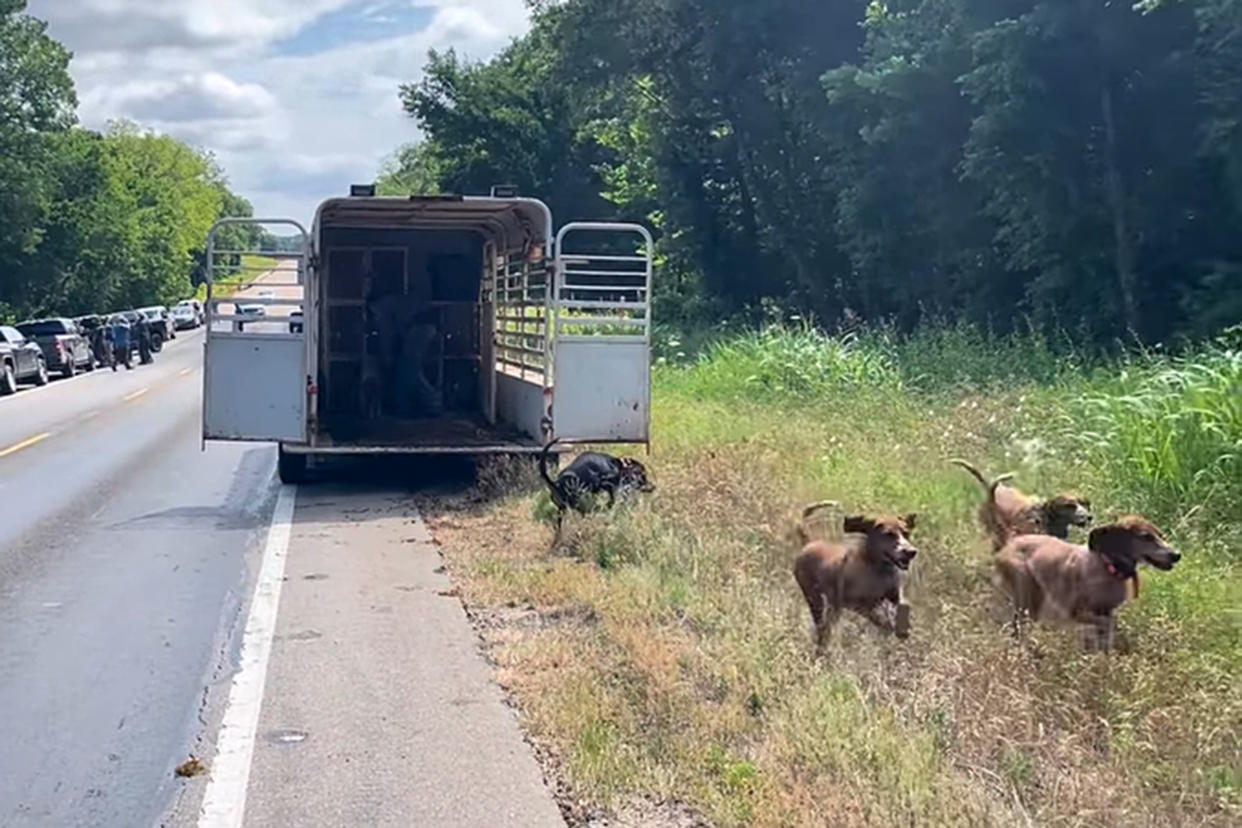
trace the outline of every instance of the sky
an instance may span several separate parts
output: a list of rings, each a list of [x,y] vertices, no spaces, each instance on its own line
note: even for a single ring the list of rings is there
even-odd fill
[[[96,129],[123,117],[213,152],[227,173],[232,189],[252,201],[257,215],[309,221],[318,202],[327,197],[347,194],[350,183],[372,182],[383,159],[400,145],[419,138],[413,121],[400,109],[398,85],[420,79],[428,50],[454,48],[465,57],[485,60],[528,29],[524,0],[29,0],[27,13],[49,22],[49,32],[74,52],[70,69],[77,87],[80,123]]]

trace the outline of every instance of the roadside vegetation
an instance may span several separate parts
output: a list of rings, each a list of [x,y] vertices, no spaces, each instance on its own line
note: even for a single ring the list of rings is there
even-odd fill
[[[268,256],[246,254],[241,256],[235,267],[226,266],[218,267],[213,289],[217,296],[229,296],[242,289],[277,266],[278,260]],[[206,300],[207,288],[206,283],[201,283],[196,289],[194,297],[201,302]]]
[[[550,553],[546,496],[536,488],[489,505],[433,504],[434,528],[524,722],[566,785],[564,800],[571,811],[645,809],[653,819],[677,803],[714,825],[1033,824],[1235,824],[1242,816],[1242,578],[1237,503],[1242,502],[1242,358],[1236,334],[1176,356],[1154,352],[1087,364],[1032,335],[988,336],[965,326],[941,326],[904,338],[882,331],[835,338],[795,326],[730,336],[678,360],[676,339],[656,371],[653,469],[659,490],[631,507],[570,522],[562,548]],[[1078,490],[1091,498],[1100,519],[1133,510],[1151,516],[1185,556],[1173,573],[1143,572],[1141,597],[1122,611],[1120,651],[1110,656],[1083,654],[1072,631],[1038,628],[1024,645],[1004,632],[1005,606],[990,584],[990,549],[974,519],[979,486],[945,459],[968,457],[994,473],[1013,469],[1027,491]],[[814,655],[805,605],[791,577],[793,516],[801,504],[835,498],[850,510],[918,510],[920,555],[910,576],[915,632],[906,644],[883,638],[862,622],[846,621],[824,659]]]

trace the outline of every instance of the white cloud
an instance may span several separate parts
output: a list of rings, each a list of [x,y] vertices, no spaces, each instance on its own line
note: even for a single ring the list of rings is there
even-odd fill
[[[168,47],[231,47],[255,44],[261,45],[292,34],[322,14],[347,5],[350,0],[40,0],[29,3],[29,12],[49,21],[55,34],[78,52],[113,51],[131,52]]]
[[[318,201],[347,191],[348,184],[372,180],[381,160],[401,144],[417,138],[415,127],[399,106],[398,84],[419,80],[428,49],[456,48],[463,55],[484,60],[526,30],[528,21],[524,0],[137,0],[30,0],[29,13],[49,20],[51,33],[76,52],[71,68],[78,86],[83,124],[97,129],[113,118],[129,118],[215,152],[236,191],[252,200],[258,213],[309,220]],[[333,42],[308,53],[280,54],[281,44],[356,17],[372,27],[379,20],[381,37],[346,43]],[[411,11],[423,7],[415,29]],[[405,27],[383,22],[396,17]]]
[[[263,86],[253,83],[239,83],[217,72],[212,71],[198,74],[184,74],[176,78],[135,80],[118,86],[103,86],[92,89],[82,96],[82,105],[90,111],[106,112],[144,122],[190,122],[204,120],[241,119],[259,116],[276,105],[276,100]]]

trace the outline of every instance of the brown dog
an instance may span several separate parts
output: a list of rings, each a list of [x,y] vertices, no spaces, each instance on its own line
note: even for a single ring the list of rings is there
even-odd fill
[[[816,540],[806,544],[794,565],[794,574],[807,602],[816,631],[817,644],[823,647],[843,609],[853,610],[880,628],[905,639],[909,633],[909,609],[902,592],[902,573],[907,569],[918,551],[907,538],[917,519],[915,514],[904,517],[884,516],[874,518],[859,516],[846,517],[844,521],[845,538],[839,543]],[[879,614],[884,601],[893,604],[896,611],[893,621]]]
[[[991,538],[994,552],[1000,550],[1011,538],[1021,535],[1041,534],[1063,539],[1068,538],[1069,525],[1086,526],[1092,519],[1089,500],[1073,494],[1063,493],[1042,501],[1035,500],[1015,488],[1003,484],[1015,475],[1004,474],[990,481],[973,465],[963,460],[955,459],[950,461],[970,473],[982,486],[986,498],[977,511],[979,521]]]
[[[1138,595],[1137,565],[1146,563],[1164,571],[1171,570],[1181,556],[1169,546],[1157,528],[1142,516],[1125,516],[1112,523],[1092,529],[1086,547],[1043,535],[1024,535],[1013,538],[996,556],[998,583],[1013,599],[1015,606],[1015,629],[1022,614],[1027,614],[1034,620],[1067,620],[1092,626],[1098,645],[1111,650],[1114,630],[1114,611],[1128,599],[1132,582],[1134,596]]]

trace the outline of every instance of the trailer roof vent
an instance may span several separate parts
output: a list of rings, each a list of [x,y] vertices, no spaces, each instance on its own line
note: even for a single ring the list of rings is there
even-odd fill
[[[355,184],[350,186],[350,197],[374,197],[376,193],[376,186],[373,182],[369,184]]]
[[[514,198],[518,197],[519,191],[517,185],[511,184],[506,184],[502,185],[494,185],[491,189],[491,198]]]

